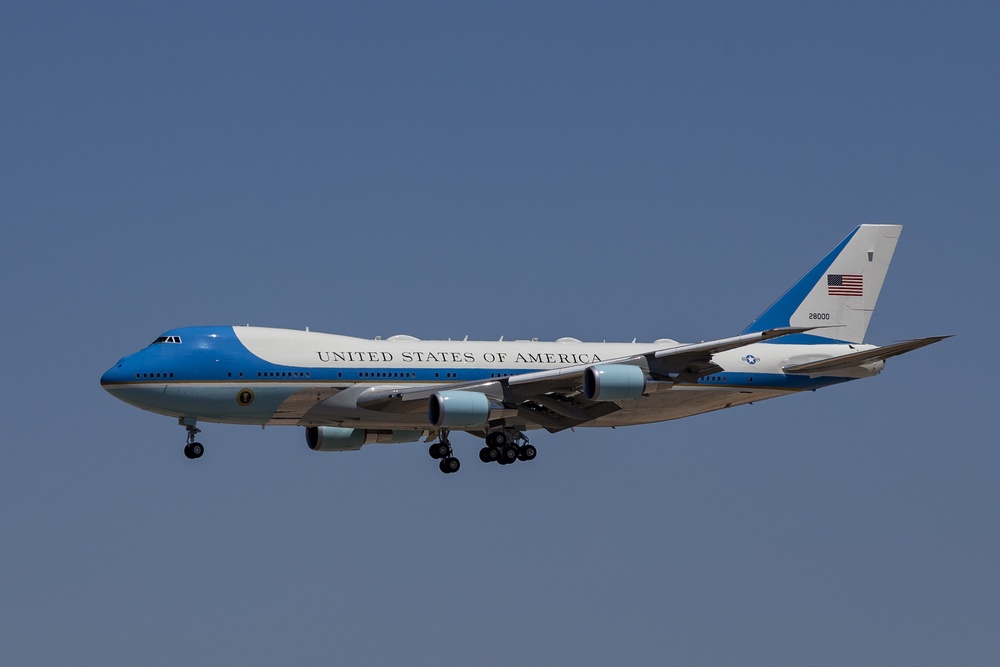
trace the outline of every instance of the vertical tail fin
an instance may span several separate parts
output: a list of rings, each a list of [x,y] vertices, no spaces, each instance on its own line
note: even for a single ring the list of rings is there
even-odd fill
[[[753,333],[777,327],[793,326],[800,327],[813,325],[827,328],[819,329],[809,335],[853,343],[862,343],[901,231],[902,225],[861,225],[856,229],[770,307],[745,329],[743,333]]]

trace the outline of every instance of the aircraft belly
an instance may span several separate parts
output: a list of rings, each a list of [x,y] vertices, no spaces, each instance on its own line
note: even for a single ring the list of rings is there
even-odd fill
[[[637,399],[620,401],[623,409],[580,425],[597,427],[634,425],[670,420],[794,393],[788,390],[736,387],[711,387],[679,385],[670,389]],[[357,408],[357,397],[364,389],[359,387],[323,397],[312,390],[288,397],[276,411],[269,423],[308,426],[334,425],[361,428],[426,429],[428,425],[425,411],[407,414]],[[529,429],[539,426],[528,424]]]
[[[402,413],[361,408],[357,406],[358,398],[373,388],[370,386],[356,385],[318,400],[300,400],[292,397],[276,412],[274,423],[291,423],[303,426],[324,426],[329,425],[361,428],[426,429],[428,426],[426,409],[421,409],[414,413]],[[299,415],[295,414],[295,407],[304,408]],[[283,421],[278,422],[279,415],[286,417]],[[425,407],[426,402],[420,404]]]
[[[371,387],[360,386],[342,387],[304,387],[293,385],[264,384],[192,383],[167,385],[135,385],[116,389],[115,393],[121,399],[145,410],[176,417],[192,417],[201,421],[222,423],[315,426],[334,425],[364,428],[423,429],[428,427],[426,412],[403,413],[364,409],[357,406],[358,396]],[[788,390],[736,387],[677,386],[637,399],[620,401],[621,410],[578,425],[598,427],[634,425],[675,419],[788,394]],[[239,401],[240,391],[252,390],[252,400],[248,403]],[[538,424],[525,424],[529,428],[538,428]]]
[[[265,424],[290,393],[294,393],[297,389],[285,386],[219,383],[173,383],[164,384],[141,383],[130,385],[119,385],[109,390],[120,399],[143,409],[160,414],[181,418],[191,418],[207,422],[237,424]]]
[[[786,390],[726,387],[707,387],[679,385],[667,391],[654,394],[648,397],[622,402],[622,410],[597,419],[584,425],[598,427],[631,425],[658,422],[676,419],[776,397],[792,393]]]
[[[280,425],[302,425],[305,414],[324,401],[340,393],[341,389],[333,387],[312,387],[300,390],[286,397],[275,410],[267,424]]]

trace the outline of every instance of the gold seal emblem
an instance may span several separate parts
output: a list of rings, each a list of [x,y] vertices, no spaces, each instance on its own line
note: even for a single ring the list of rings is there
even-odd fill
[[[237,395],[237,401],[239,405],[244,407],[248,406],[253,403],[255,396],[253,391],[248,388],[244,388],[239,391]]]

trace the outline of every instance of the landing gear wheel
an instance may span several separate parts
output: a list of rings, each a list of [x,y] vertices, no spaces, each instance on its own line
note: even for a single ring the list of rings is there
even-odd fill
[[[448,430],[443,429],[438,433],[439,441],[430,445],[429,450],[429,455],[435,459],[439,459],[439,467],[442,472],[448,474],[458,471],[460,467],[460,463],[458,459],[454,457],[452,447],[448,437]]]
[[[196,459],[201,457],[204,452],[204,448],[202,444],[195,441],[195,437],[200,431],[193,422],[185,424],[185,420],[181,420],[181,424],[186,425],[187,435],[187,443],[184,448],[184,454],[189,459]]]
[[[486,435],[486,443],[489,447],[493,447],[499,449],[505,446],[509,441],[507,434],[503,431],[495,431]]]
[[[499,456],[498,461],[502,464],[510,464],[517,460],[518,456],[518,448],[512,445],[509,445],[498,450]]]
[[[518,455],[518,459],[522,461],[530,461],[534,459],[537,455],[537,451],[534,446],[529,444],[525,444],[519,448]]]

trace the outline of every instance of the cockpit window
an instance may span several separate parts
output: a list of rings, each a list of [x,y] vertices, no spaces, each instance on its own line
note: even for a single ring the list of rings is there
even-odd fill
[[[169,343],[180,344],[182,339],[178,336],[159,336],[152,344],[154,345],[164,343]]]

